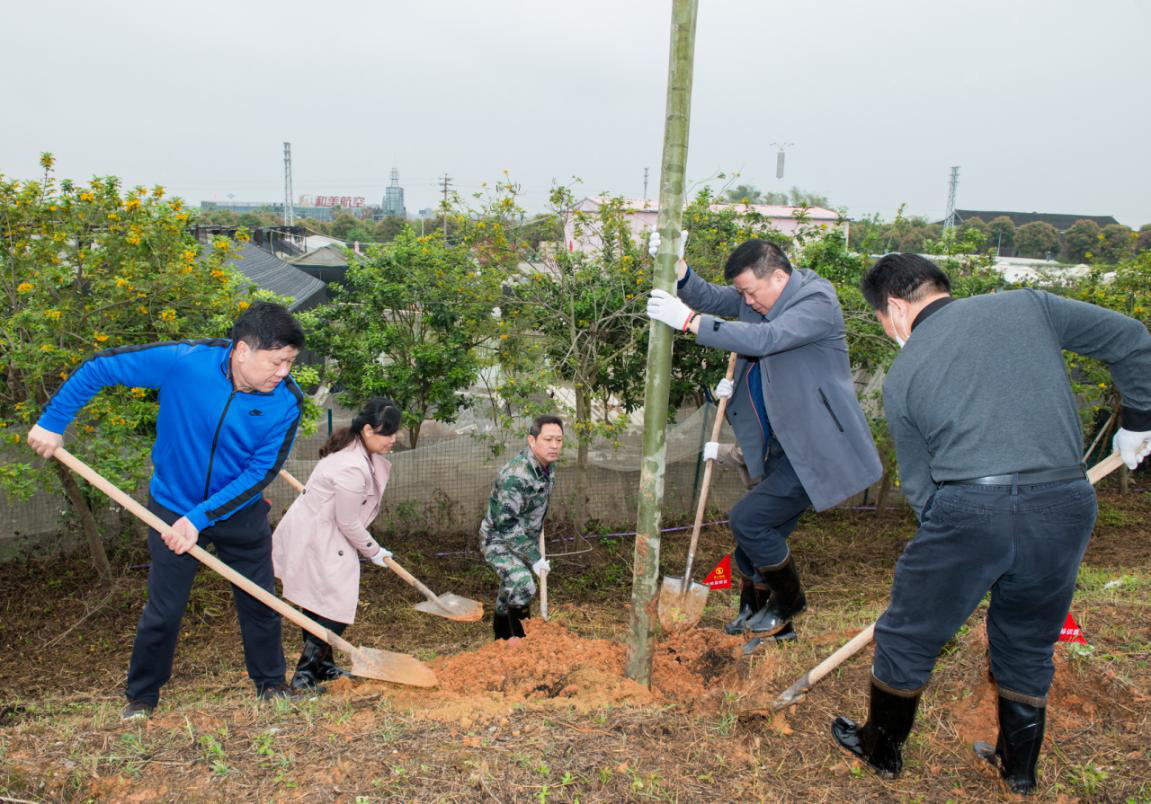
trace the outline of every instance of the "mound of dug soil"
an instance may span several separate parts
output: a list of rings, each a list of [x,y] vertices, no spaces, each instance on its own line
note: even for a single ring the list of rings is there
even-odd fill
[[[523,640],[497,641],[475,650],[432,661],[440,685],[436,690],[417,693],[371,682],[338,682],[330,686],[335,694],[381,693],[406,710],[438,720],[457,721],[463,726],[504,715],[514,707],[571,709],[584,712],[615,705],[643,705],[658,701],[697,705],[721,698],[725,691],[743,686],[738,663],[743,640],[710,630],[695,629],[663,638],[655,648],[651,690],[626,677],[626,646],[615,641],[577,637],[561,625],[538,620],[528,620],[524,622],[527,635]]]

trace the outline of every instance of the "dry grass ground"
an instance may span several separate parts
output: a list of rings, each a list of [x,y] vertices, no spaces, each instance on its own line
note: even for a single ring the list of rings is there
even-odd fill
[[[995,800],[1007,797],[994,774],[970,752],[972,739],[995,739],[994,690],[988,685],[981,609],[943,653],[905,753],[905,773],[896,781],[882,781],[847,758],[829,736],[834,715],[864,716],[870,648],[823,681],[801,704],[778,716],[764,710],[776,693],[882,612],[895,560],[914,526],[906,512],[837,511],[805,518],[793,539],[809,589],[809,611],[797,623],[800,641],[743,659],[717,628],[734,610],[734,595],[713,592],[699,630],[661,642],[653,691],[639,688],[621,676],[630,586],[631,541],[604,539],[591,552],[553,562],[551,624],[534,623],[529,639],[517,646],[491,646],[489,623],[457,624],[411,610],[418,596],[394,577],[365,565],[360,619],[346,634],[355,643],[412,653],[436,666],[443,684],[437,692],[415,692],[365,680],[340,681],[331,693],[309,702],[258,705],[244,672],[229,588],[206,573],[197,581],[177,655],[176,670],[154,718],[145,724],[120,723],[121,688],[145,585],[142,551],[126,548],[116,556],[121,575],[111,593],[95,588],[84,562],[58,559],[0,567],[0,796],[33,801],[317,801],[922,800]],[[1101,491],[1101,519],[1082,570],[1073,610],[1091,641],[1090,652],[1058,648],[1048,736],[1040,766],[1042,800],[1151,801],[1151,526],[1151,495],[1138,490],[1121,498],[1109,480]],[[434,588],[481,599],[490,607],[495,577],[473,554],[435,558],[436,551],[461,551],[468,538],[454,534],[389,546]],[[729,548],[730,532],[718,527],[704,536],[698,565],[711,565]],[[665,571],[679,576],[685,547],[683,537],[664,541]],[[285,628],[286,654],[294,662],[299,635]]]

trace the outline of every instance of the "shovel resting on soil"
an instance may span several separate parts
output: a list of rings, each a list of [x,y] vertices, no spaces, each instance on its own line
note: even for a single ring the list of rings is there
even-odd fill
[[[402,579],[425,596],[426,600],[413,606],[418,610],[455,621],[466,622],[474,622],[483,618],[483,606],[481,602],[450,593],[437,595],[390,557],[385,557],[385,564]],[[306,487],[297,479],[285,470],[281,470],[280,474],[298,493],[303,493]]]
[[[286,618],[349,656],[352,661],[350,673],[357,676],[417,687],[436,687],[437,681],[433,670],[410,655],[355,646],[290,606],[197,545],[187,551],[196,559]],[[159,533],[169,530],[168,524],[62,447],[58,447],[53,456]]]
[[[710,481],[715,461],[709,458],[706,462],[695,520],[691,536],[684,578],[665,577],[661,586],[658,604],[658,617],[663,630],[672,632],[687,629],[696,625],[701,618],[709,593],[709,587],[691,581],[693,563],[708,499]],[[723,423],[728,399],[723,397],[719,402],[711,439],[712,443],[718,441]],[[737,355],[734,351],[730,356],[725,378],[729,381],[733,378]]]

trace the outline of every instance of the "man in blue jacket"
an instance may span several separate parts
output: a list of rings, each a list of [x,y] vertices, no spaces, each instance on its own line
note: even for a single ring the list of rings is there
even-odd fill
[[[677,267],[679,298],[659,289],[652,291],[647,310],[649,317],[694,336],[700,345],[739,353],[734,382],[722,381],[716,395],[730,397],[727,414],[755,486],[731,510],[731,528],[738,544],[734,557],[743,579],[739,615],[728,627],[729,634],[747,630],[761,639],[793,637],[791,620],[807,606],[798,571],[787,541],[801,514],[810,506],[823,511],[867,488],[881,478],[882,468],[867,421],[854,392],[843,316],[833,285],[811,270],[795,268],[776,244],[754,238],[737,247],[729,257],[723,274],[730,285],[713,285],[692,272],[682,258],[683,233]],[[709,442],[706,457],[715,457],[719,445]]]
[[[219,558],[267,590],[274,591],[270,528],[261,491],[276,477],[291,448],[302,413],[303,394],[288,374],[304,342],[304,334],[291,314],[280,305],[260,301],[251,305],[234,323],[230,339],[205,339],[120,347],[97,353],[82,364],[48,403],[26,440],[40,456],[51,458],[75,414],[105,387],[115,385],[157,389],[159,401],[156,441],[153,446],[149,509],[171,526],[165,533],[148,532],[150,564],[147,601],[138,625],[125,693],[124,719],[147,718],[158,704],[160,688],[169,680],[182,617],[199,563],[186,552],[199,541],[215,545]],[[248,672],[261,698],[289,697],[279,615],[243,591],[233,588]]]

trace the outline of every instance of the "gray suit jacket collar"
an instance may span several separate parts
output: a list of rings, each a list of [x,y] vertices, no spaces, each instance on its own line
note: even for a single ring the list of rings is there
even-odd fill
[[[793,268],[786,286],[769,313],[765,320],[769,322],[774,320],[788,305],[805,282],[805,277],[801,276],[801,269]]]

